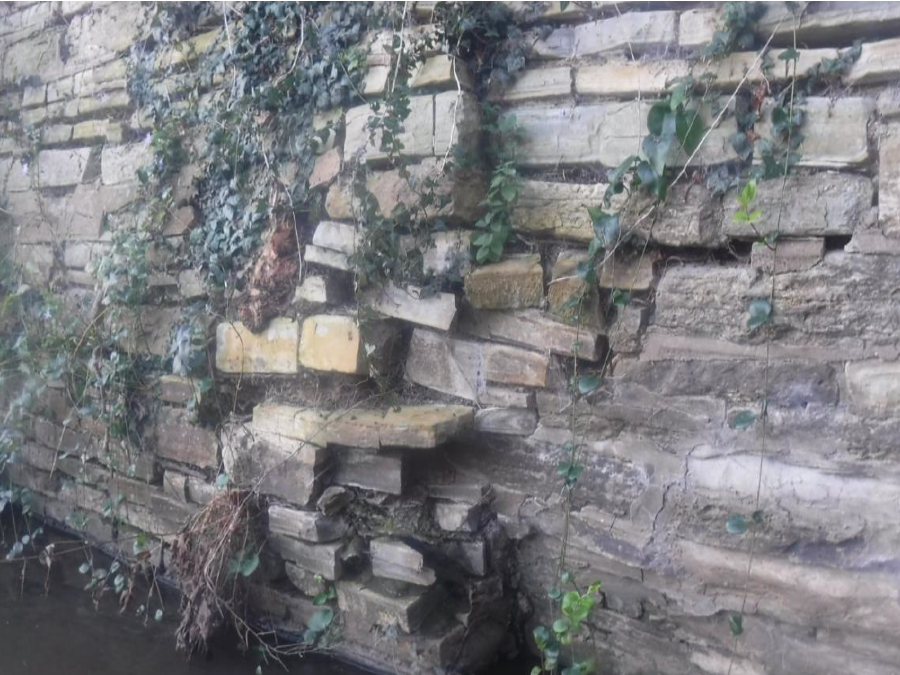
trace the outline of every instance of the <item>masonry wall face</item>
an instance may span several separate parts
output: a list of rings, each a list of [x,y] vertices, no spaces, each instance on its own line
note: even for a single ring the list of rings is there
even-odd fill
[[[426,268],[463,278],[435,295],[388,284],[359,297],[380,319],[360,330],[353,295],[353,254],[359,238],[347,174],[354,158],[365,158],[368,185],[385,213],[413,197],[368,137],[365,104],[332,112],[337,128],[317,160],[311,183],[325,195],[326,216],[304,236],[296,291],[259,327],[241,315],[210,321],[209,336],[219,386],[243,388],[240,415],[211,428],[190,422],[191,381],[161,374],[153,423],[128,476],[111,476],[112,453],[102,450],[103,425],[74,417],[63,389],[48,388],[9,479],[34,491],[38,513],[59,522],[76,510],[88,513],[88,535],[99,543],[139,530],[162,542],[216,493],[215,478],[225,471],[237,485],[258,485],[268,499],[267,569],[253,578],[257,613],[282,630],[299,631],[315,610],[316,574],[336,583],[342,656],[396,672],[473,671],[503,651],[517,628],[545,622],[563,524],[559,461],[572,432],[569,380],[576,351],[582,371],[611,364],[599,391],[576,404],[576,425],[585,465],[572,506],[567,566],[583,581],[603,580],[603,607],[594,613],[601,673],[680,675],[895,675],[900,667],[900,303],[900,3],[812,2],[806,7],[797,33],[800,75],[861,39],[861,56],[826,93],[806,98],[800,161],[781,191],[781,180],[760,183],[756,228],[735,221],[736,191],[713,197],[702,179],[674,187],[651,224],[639,222],[640,196],[633,197],[622,216],[639,241],[603,266],[586,323],[576,330],[565,301],[582,283],[573,273],[594,235],[586,206],[601,204],[605,174],[639,147],[648,107],[675,77],[713,72],[722,105],[735,90],[785,82],[781,61],[764,74],[752,53],[736,53],[709,65],[697,58],[720,22],[720,7],[707,4],[510,3],[526,31],[533,31],[527,67],[510,86],[489,95],[522,129],[521,194],[513,219],[521,245],[496,265],[474,266],[469,243],[485,185],[479,177],[439,175],[441,160],[456,145],[477,147],[480,109],[465,69],[438,52],[416,73],[404,142],[414,178],[440,176],[439,189],[451,197],[439,214],[450,226],[425,253]],[[95,282],[90,271],[119,225],[139,216],[137,171],[151,159],[147,119],[128,96],[128,49],[147,34],[148,8],[136,3],[52,2],[0,5],[0,241],[34,284],[50,286],[78,313],[91,305]],[[199,165],[189,165],[178,178],[177,209],[160,232],[172,246],[153,257],[155,302],[141,308],[130,348],[165,357],[189,307],[205,303],[204,277],[180,256],[197,218]],[[403,370],[400,406],[341,410],[341,393],[369,377],[373,350],[382,367]],[[726,115],[692,162],[697,168],[734,163],[735,116]],[[770,3],[758,34],[772,37],[772,58],[792,44],[794,19],[781,3]],[[747,329],[749,302],[768,296],[774,286],[771,340]],[[377,97],[390,73],[374,46],[364,93]],[[759,509],[757,534],[728,534],[726,519]],[[200,59],[222,27],[215,13],[194,41]],[[768,418],[744,428],[739,416],[766,398]],[[115,494],[123,501],[116,533],[101,512]],[[732,637],[727,616],[744,607],[743,636]],[[758,240],[778,229],[774,276],[772,255]],[[632,293],[627,307],[609,302],[616,288]],[[35,148],[22,147],[20,128],[34,130]],[[427,25],[430,3],[416,3],[415,16]]]

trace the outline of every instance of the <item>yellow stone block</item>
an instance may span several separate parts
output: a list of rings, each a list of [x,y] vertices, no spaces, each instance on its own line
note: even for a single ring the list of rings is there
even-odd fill
[[[218,324],[217,331],[216,366],[219,371],[226,373],[292,374],[298,371],[297,359],[299,336],[298,322],[287,318],[277,318],[272,320],[263,332],[256,335],[240,322]]]
[[[302,367],[323,371],[357,374],[368,374],[368,369],[365,352],[359,329],[354,319],[348,316],[332,315],[315,315],[306,318],[303,323],[300,340],[299,353],[299,362]]]

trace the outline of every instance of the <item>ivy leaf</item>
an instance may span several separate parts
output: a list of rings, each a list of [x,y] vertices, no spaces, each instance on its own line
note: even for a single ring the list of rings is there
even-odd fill
[[[757,418],[757,416],[755,412],[751,410],[744,410],[731,419],[729,423],[730,428],[735,430],[742,431],[746,430],[754,424]]]
[[[533,631],[533,636],[536,647],[542,652],[548,645],[550,640],[550,634],[545,626],[537,626]]]
[[[243,557],[238,567],[238,572],[244,577],[248,577],[252,575],[258,567],[260,560],[257,553],[254,553],[249,556]]]
[[[612,300],[614,305],[620,308],[624,308],[631,303],[631,296],[630,292],[616,288],[612,294]]]
[[[600,385],[601,379],[598,375],[592,374],[580,376],[577,384],[579,393],[583,395],[586,395],[596,390]]]
[[[608,248],[612,246],[618,238],[620,231],[620,218],[618,213],[607,213],[598,209],[592,213],[593,225],[596,237]]]
[[[515,185],[511,182],[507,181],[508,182],[504,182],[501,188],[501,193],[504,199],[507,203],[511,203],[517,200],[518,196],[518,190]]]
[[[779,54],[778,59],[786,62],[796,60],[800,57],[800,52],[793,48],[788,48],[783,51]]]
[[[752,331],[763,325],[769,321],[771,315],[772,309],[771,303],[766,299],[756,299],[751,302],[748,309],[750,315],[747,324],[748,329]]]
[[[665,102],[656,102],[650,109],[647,116],[647,126],[649,133],[653,136],[658,137],[662,136],[665,117],[670,114],[671,110],[670,105]]]
[[[733,636],[736,637],[740,636],[743,632],[743,623],[742,616],[735,614],[731,614],[728,618],[729,627]]]
[[[563,617],[554,621],[552,627],[554,632],[558,634],[566,633],[571,626],[571,622],[567,617]]]
[[[308,623],[308,627],[309,629],[318,633],[322,632],[330,626],[334,617],[334,610],[328,607],[325,607],[316,612],[310,619]]]
[[[705,126],[700,116],[699,111],[695,110],[676,114],[676,133],[679,141],[682,147],[688,155],[694,153],[699,146],[706,131]]]
[[[744,534],[748,528],[747,522],[743,516],[739,514],[734,514],[726,520],[726,530],[729,534],[736,535]]]

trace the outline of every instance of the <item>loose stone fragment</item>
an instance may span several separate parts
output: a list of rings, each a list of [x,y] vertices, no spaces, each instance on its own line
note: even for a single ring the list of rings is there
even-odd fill
[[[332,481],[337,484],[397,495],[402,495],[405,482],[405,473],[401,457],[397,454],[385,453],[373,454],[369,452],[346,449],[336,449],[335,454],[335,467],[333,472]]]
[[[269,506],[268,512],[269,518],[269,531],[273,534],[278,534],[316,543],[330,542],[342,538],[347,530],[347,525],[342,519],[328,517],[314,511],[303,511],[274,504]]]
[[[342,573],[342,565],[339,554],[342,546],[341,542],[318,544],[312,544],[274,533],[268,540],[274,550],[286,560],[294,562],[300,567],[313,573],[322,575],[326,579],[333,581],[339,579]]]
[[[431,586],[436,582],[436,576],[434,570],[426,567],[422,554],[402,542],[388,539],[373,539],[370,543],[370,556],[372,564],[372,572],[377,577],[410,583],[421,586]]]
[[[440,330],[450,330],[456,317],[456,296],[451,293],[436,293],[424,297],[420,288],[413,286],[403,289],[392,282],[388,282],[383,287],[375,288],[363,295],[361,299],[364,304],[383,315],[408,322]]]
[[[473,532],[477,530],[482,506],[448,502],[435,502],[433,508],[435,520],[442,530],[450,532]]]
[[[330,486],[323,491],[316,504],[318,510],[327,516],[331,516],[336,515],[343,511],[346,507],[351,502],[353,497],[351,491],[339,486]]]

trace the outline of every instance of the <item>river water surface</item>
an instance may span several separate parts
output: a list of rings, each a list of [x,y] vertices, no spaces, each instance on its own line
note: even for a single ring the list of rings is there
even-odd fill
[[[167,597],[168,615],[159,624],[151,620],[147,626],[131,609],[120,615],[112,592],[104,597],[99,610],[95,610],[89,593],[82,590],[87,578],[77,572],[79,561],[61,565],[62,572],[53,575],[49,593],[45,597],[42,572],[36,562],[31,562],[22,593],[21,563],[9,564],[0,555],[0,675],[255,675],[257,664],[255,660],[240,653],[235,645],[226,640],[212,646],[210,658],[196,658],[189,662],[175,650],[174,631],[177,611],[177,597]],[[275,663],[263,667],[265,675],[280,673],[294,675],[363,675],[363,671],[319,657],[309,657],[289,662],[287,672]]]

